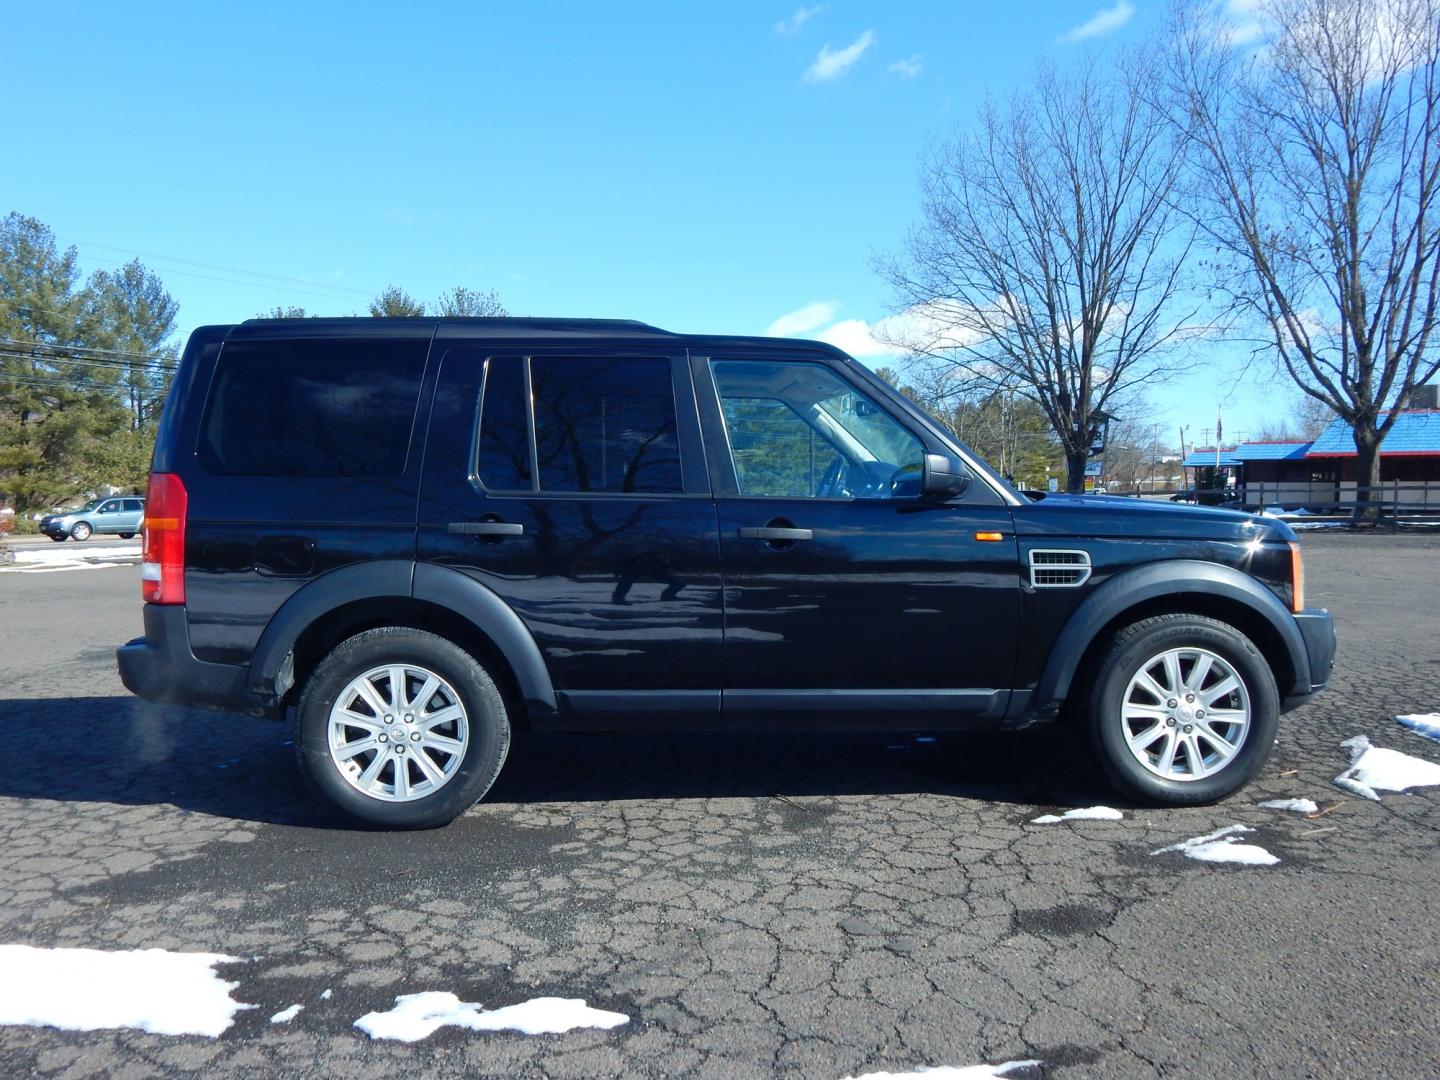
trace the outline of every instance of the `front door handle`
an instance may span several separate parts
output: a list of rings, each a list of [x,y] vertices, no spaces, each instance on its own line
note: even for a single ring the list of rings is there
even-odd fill
[[[739,528],[739,534],[742,539],[752,539],[770,541],[787,541],[791,542],[812,539],[813,533],[811,529],[788,527],[783,527],[765,526],[767,527],[743,527]]]
[[[522,523],[514,523],[495,521],[481,521],[479,522],[453,522],[448,524],[448,531],[453,534],[458,534],[484,536],[516,536],[523,535],[524,527]]]

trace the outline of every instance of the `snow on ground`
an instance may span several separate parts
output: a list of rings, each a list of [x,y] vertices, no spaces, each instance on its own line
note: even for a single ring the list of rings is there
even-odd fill
[[[989,1080],[1007,1076],[1012,1072],[1023,1068],[1038,1067],[1043,1063],[1038,1060],[1017,1060],[995,1066],[977,1065],[962,1067],[930,1067],[903,1073],[885,1072],[866,1073],[858,1077],[845,1078],[845,1080],[905,1080],[912,1077],[924,1077],[928,1080]]]
[[[1046,814],[1031,820],[1033,824],[1053,824],[1068,820],[1119,820],[1124,817],[1121,811],[1105,806],[1093,806],[1091,807],[1073,809],[1060,815]]]
[[[1260,846],[1235,842],[1238,834],[1253,832],[1251,828],[1237,824],[1223,828],[1202,836],[1189,839],[1154,851],[1154,855],[1177,851],[1190,858],[1206,862],[1227,862],[1261,866],[1276,865],[1281,861]]]
[[[104,544],[88,547],[83,544],[68,541],[61,545],[39,546],[18,546],[13,547],[15,559],[13,564],[0,567],[0,572],[21,573],[43,573],[137,564],[142,556],[140,544]]]
[[[214,972],[214,965],[236,959],[215,953],[177,953],[164,950],[108,951],[80,948],[39,948],[13,944],[0,947],[0,1024],[46,1026],[70,1030],[133,1028],[156,1034],[218,1036],[230,1026],[237,1010],[254,1007],[235,1002],[229,995],[239,984],[222,981]]]
[[[1417,734],[1440,742],[1440,713],[1429,713],[1427,714],[1417,714],[1399,715],[1395,717],[1396,721],[1404,727]]]
[[[302,1004],[293,1004],[270,1017],[270,1023],[279,1023],[284,1024],[288,1023],[295,1018],[304,1007]]]
[[[1305,814],[1318,813],[1318,806],[1313,800],[1302,798],[1294,799],[1277,799],[1264,801],[1258,804],[1259,807]]]
[[[628,1023],[629,1018],[623,1014],[589,1008],[583,999],[544,997],[485,1012],[479,1004],[462,1002],[453,993],[432,991],[395,997],[395,1008],[385,1012],[371,1012],[354,1021],[354,1026],[375,1039],[384,1038],[411,1042],[426,1038],[442,1026],[451,1025],[482,1031],[516,1030],[528,1034],[557,1034],[584,1027],[608,1029]]]
[[[1440,765],[1393,750],[1374,747],[1363,734],[1344,741],[1341,745],[1352,750],[1350,767],[1334,779],[1335,785],[1368,799],[1379,801],[1379,790],[1400,792],[1414,787],[1440,784]]]

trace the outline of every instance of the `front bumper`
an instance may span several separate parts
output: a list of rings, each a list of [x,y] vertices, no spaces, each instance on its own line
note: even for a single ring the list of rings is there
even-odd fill
[[[1328,687],[1336,649],[1336,639],[1332,614],[1327,610],[1307,610],[1293,616],[1306,647],[1309,664],[1308,685],[1297,684],[1282,703],[1282,710],[1287,711],[1297,707]]]
[[[197,659],[191,650],[185,606],[146,604],[144,608],[145,636],[131,641],[117,649],[116,656],[120,677],[126,688],[138,696],[155,702],[249,713],[265,712],[262,706],[247,690],[248,667],[213,663]]]

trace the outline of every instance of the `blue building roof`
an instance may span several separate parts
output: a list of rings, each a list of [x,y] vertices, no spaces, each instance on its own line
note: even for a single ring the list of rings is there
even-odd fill
[[[1381,446],[1381,456],[1414,455],[1440,455],[1440,410],[1409,410],[1401,412]],[[1336,418],[1309,447],[1306,457],[1333,457],[1354,456],[1356,452],[1350,427],[1344,420]]]
[[[1299,460],[1304,459],[1312,444],[1302,441],[1278,441],[1274,442],[1250,442],[1241,444],[1234,452],[1236,459],[1241,462]]]
[[[1211,467],[1217,465],[1217,451],[1213,448],[1205,448],[1193,449],[1185,458],[1182,463],[1182,468]],[[1234,449],[1220,448],[1218,462],[1220,467],[1235,467],[1240,461]]]

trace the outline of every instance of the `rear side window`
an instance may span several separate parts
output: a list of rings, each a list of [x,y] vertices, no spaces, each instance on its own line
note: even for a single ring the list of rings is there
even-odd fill
[[[137,499],[125,500],[123,508],[125,512],[143,512],[143,503]]]
[[[221,353],[201,435],[198,458],[207,471],[223,475],[344,477],[396,476],[404,473],[428,346],[426,342],[343,339],[308,339],[228,342]]]
[[[540,486],[541,491],[629,493],[678,493],[683,491],[670,360],[654,357],[568,359],[538,356],[530,361]]]
[[[681,494],[683,487],[670,359],[662,357],[531,357],[529,363],[538,485],[531,479],[523,359],[499,357],[488,360],[477,451],[477,474],[487,489],[575,493]]]

